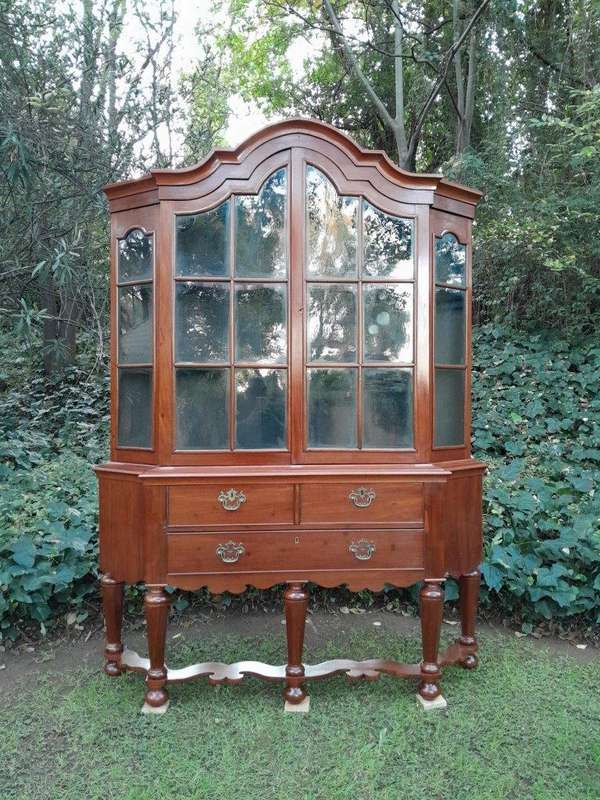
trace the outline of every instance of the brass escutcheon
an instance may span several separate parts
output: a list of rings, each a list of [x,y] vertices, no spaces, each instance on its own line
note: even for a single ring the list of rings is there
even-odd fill
[[[229,541],[223,544],[219,544],[216,550],[216,555],[225,563],[234,563],[238,561],[241,556],[245,554],[245,546],[241,543],[236,543],[233,541]]]
[[[356,508],[368,508],[376,497],[376,492],[372,489],[368,489],[364,487],[359,487],[351,492],[348,496],[348,498]]]
[[[237,491],[233,488],[221,491],[218,496],[218,500],[226,511],[237,511],[243,503],[246,502],[246,497],[243,491]]]
[[[349,550],[357,559],[362,561],[369,560],[372,556],[376,549],[375,544],[365,539],[351,542],[348,548]]]

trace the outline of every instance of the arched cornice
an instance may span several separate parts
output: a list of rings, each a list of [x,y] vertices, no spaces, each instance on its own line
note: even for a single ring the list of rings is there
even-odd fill
[[[110,201],[138,194],[157,195],[160,187],[187,186],[201,181],[224,165],[239,165],[253,153],[271,142],[274,153],[279,141],[283,149],[293,147],[297,136],[297,146],[306,147],[308,143],[317,150],[323,141],[336,148],[357,166],[370,167],[375,169],[390,182],[404,189],[423,190],[433,192],[440,196],[475,205],[481,197],[481,192],[447,181],[440,175],[409,172],[394,164],[385,152],[365,149],[356,144],[351,138],[331,125],[313,119],[295,118],[273,123],[255,133],[235,148],[229,149],[214,149],[197,165],[179,169],[156,169],[141,178],[107,185],[103,188]]]

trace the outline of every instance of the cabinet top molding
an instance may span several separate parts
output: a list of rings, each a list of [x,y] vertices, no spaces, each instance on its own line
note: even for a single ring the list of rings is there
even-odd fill
[[[371,167],[393,184],[402,189],[416,191],[420,194],[414,201],[432,205],[438,198],[446,198],[475,207],[483,195],[480,191],[449,181],[441,175],[409,172],[396,165],[384,151],[363,149],[348,136],[329,124],[308,118],[293,118],[268,125],[252,135],[234,149],[214,149],[198,165],[177,169],[156,169],[137,179],[108,184],[104,187],[104,191],[112,206],[113,201],[120,200],[120,209],[125,198],[131,198],[132,206],[149,205],[158,202],[161,198],[160,187],[186,186],[200,182],[223,165],[238,165],[245,161],[251,154],[260,157],[262,149],[265,158],[283,150],[295,147],[318,148],[327,142],[357,166]]]

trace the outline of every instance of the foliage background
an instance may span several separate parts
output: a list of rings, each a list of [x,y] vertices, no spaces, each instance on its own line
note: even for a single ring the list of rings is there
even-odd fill
[[[448,51],[481,4],[478,0],[418,3],[381,0],[340,0],[330,5],[312,0],[285,1],[214,0],[199,17],[196,47],[181,72],[174,68],[178,3],[167,2],[0,0],[0,621],[0,635],[14,637],[22,626],[80,622],[96,603],[97,516],[95,480],[89,466],[107,455],[107,216],[101,186],[150,168],[196,162],[215,144],[222,144],[236,103],[245,102],[269,119],[304,113],[340,126],[363,145],[385,149],[393,159],[402,159],[396,127],[399,119],[415,146],[411,166],[420,171],[439,171],[484,190],[474,234],[475,306],[473,428],[474,453],[491,465],[485,483],[484,604],[528,629],[542,621],[557,626],[600,622],[600,335],[600,9],[592,0],[494,0],[487,5],[456,60],[446,62]],[[423,102],[447,63],[449,68],[435,102],[421,121]],[[391,117],[373,103],[365,79]],[[399,106],[398,75],[406,98]]]

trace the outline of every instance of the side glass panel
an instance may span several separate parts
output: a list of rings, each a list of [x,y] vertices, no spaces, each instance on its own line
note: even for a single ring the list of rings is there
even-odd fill
[[[141,229],[134,229],[117,242],[117,274],[116,289],[117,298],[116,340],[117,398],[116,443],[119,448],[152,448],[152,397],[154,342],[154,301],[153,290],[154,250],[153,235],[144,233]]]
[[[435,257],[435,277],[436,283],[465,287],[466,275],[466,246],[461,244],[456,237],[451,233],[447,233],[440,237],[436,238]]]
[[[287,338],[286,315],[287,302],[285,285],[267,284],[236,284],[235,295],[236,361],[245,362],[285,363],[287,356]]]
[[[435,292],[434,341],[435,387],[434,447],[463,446],[465,442],[464,423],[464,412],[466,369],[466,337],[467,303],[466,246],[460,243],[454,234],[448,232],[435,240]],[[443,367],[457,367],[452,369]]]
[[[152,362],[153,339],[153,291],[152,284],[142,284],[140,285],[127,285],[118,289],[119,305],[118,364],[146,364]]]
[[[221,283],[180,282],[176,284],[175,301],[175,358],[177,362],[207,363],[212,362],[228,362],[229,355],[229,285]]]
[[[287,448],[288,288],[288,169],[282,168],[270,175],[257,194],[235,195],[211,211],[176,218],[176,262],[174,314],[176,425],[175,448],[179,450],[221,451],[279,449]]]
[[[357,275],[357,244],[358,198],[338,196],[334,186],[323,173],[311,166],[307,166],[306,178],[307,272],[309,276],[330,278],[353,277]]]
[[[363,286],[364,320],[364,361],[391,361],[411,363],[413,359],[413,284],[397,284],[393,285],[367,284]]]
[[[236,447],[240,449],[264,449],[269,448],[280,449],[285,447],[286,411],[286,371],[279,369],[237,369],[236,374]]]
[[[368,448],[408,448],[413,446],[412,415],[412,369],[386,369],[368,368],[363,370],[363,400],[364,432],[363,447]]]
[[[229,448],[228,413],[229,369],[189,369],[181,368],[176,370],[176,447],[180,450],[224,450]]]
[[[118,410],[117,441],[118,447],[150,448],[152,443],[152,370],[148,368],[140,369],[119,368],[118,373]]]
[[[145,234],[141,229],[134,229],[123,239],[118,241],[118,282],[123,283],[152,279],[153,255],[153,236]]]
[[[439,447],[460,445],[464,444],[464,414],[465,376],[464,369],[452,369],[436,368],[435,373],[435,439],[434,444]]]
[[[436,363],[455,365],[461,365],[465,363],[465,326],[466,320],[465,295],[464,291],[438,287],[435,291],[435,345]]]
[[[357,399],[356,395],[357,369],[308,369],[308,413],[309,447],[326,448],[356,448],[357,444],[356,421]]]
[[[194,215],[176,216],[175,272],[177,276],[201,277],[226,276],[229,272],[229,199],[214,209]]]
[[[286,170],[281,168],[267,180],[258,195],[235,196],[235,276],[249,278],[284,278],[287,271],[286,212],[287,189]]]
[[[356,286],[349,284],[325,285],[313,284],[308,286],[307,337],[308,360],[316,361],[355,362],[357,358]]]
[[[388,278],[403,280],[411,280],[413,276],[413,224],[411,220],[395,217],[385,213],[363,200],[364,242],[364,248],[363,277]]]

